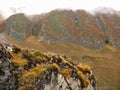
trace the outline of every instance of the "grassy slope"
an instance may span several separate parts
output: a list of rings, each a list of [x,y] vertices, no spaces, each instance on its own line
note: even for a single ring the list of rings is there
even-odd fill
[[[96,75],[98,82],[99,90],[120,90],[120,72],[119,67],[120,69],[120,49],[116,49],[108,45],[105,46],[104,49],[100,50],[91,50],[80,46],[74,45],[66,45],[61,43],[57,43],[41,42],[40,43],[36,41],[36,38],[30,37],[21,43],[19,42],[16,43],[14,40],[10,39],[8,43],[15,44],[15,43],[20,47],[32,49],[38,49],[42,51],[40,52],[53,52],[55,53],[67,55],[67,56],[72,58],[73,59],[75,63],[83,63],[90,65],[93,69],[95,75]]]

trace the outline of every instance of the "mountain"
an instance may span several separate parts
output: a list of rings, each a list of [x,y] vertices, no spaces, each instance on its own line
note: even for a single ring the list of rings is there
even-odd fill
[[[24,40],[26,38],[30,36],[36,36],[38,40],[38,41],[47,42],[56,42],[68,44],[75,44],[83,46],[89,48],[96,49],[100,49],[104,47],[106,45],[104,44],[109,44],[115,47],[119,48],[120,46],[120,19],[119,12],[106,8],[98,8],[100,9],[95,9],[94,14],[92,13],[90,13],[84,10],[79,10],[75,11],[69,10],[54,10],[48,13],[43,14],[39,15],[27,16],[21,13],[10,16],[9,18],[5,20],[5,25],[6,31],[10,37],[20,40]]]
[[[6,18],[5,23],[6,33],[11,37],[18,40],[23,40],[27,37],[31,35],[29,35],[30,29],[30,22],[28,18],[27,20],[27,17],[22,13],[18,13],[20,14],[16,14],[11,16],[7,19]]]
[[[102,48],[103,44],[102,40],[103,38],[102,34],[99,32],[97,26],[95,18],[89,13],[83,10],[79,10],[75,12],[71,11],[72,10],[65,11],[67,10],[59,11],[55,11],[57,10],[50,12],[44,19],[42,23],[41,28],[42,28],[38,36],[40,41],[45,41],[58,42],[62,42],[68,44],[76,44],[91,48]],[[44,33],[45,32],[47,33]]]

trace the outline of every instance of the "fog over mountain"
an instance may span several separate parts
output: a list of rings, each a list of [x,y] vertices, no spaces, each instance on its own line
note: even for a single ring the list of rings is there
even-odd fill
[[[17,1],[15,0],[10,0],[12,1],[6,0],[1,0],[0,3],[0,8],[3,13],[3,14],[6,18],[13,14],[18,13],[25,13],[29,15],[34,14],[40,14],[46,12],[50,12],[50,11],[58,8],[63,9],[73,9],[71,10],[83,9],[89,11],[90,11],[98,7],[110,7],[114,9],[115,10],[120,10],[120,6],[119,5],[120,1],[118,0],[98,0],[100,1],[96,0],[91,1],[89,0],[75,0],[77,1],[72,0],[68,1],[69,0],[63,0],[51,2],[48,0],[41,1],[37,0],[39,1],[30,0],[29,2],[24,0]]]

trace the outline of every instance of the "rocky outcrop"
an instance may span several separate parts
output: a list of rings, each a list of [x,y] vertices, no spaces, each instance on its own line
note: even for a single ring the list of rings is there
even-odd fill
[[[27,59],[27,64],[25,64],[20,68],[23,68],[28,71],[25,74],[23,71],[22,75],[23,74],[19,79],[19,90],[21,90],[31,88],[38,90],[84,90],[97,90],[97,84],[96,79],[93,74],[91,68],[87,65],[80,65],[82,64],[77,65],[73,63],[71,59],[65,56],[61,56],[53,53],[40,53],[40,51],[34,51],[36,50],[30,51],[26,50],[24,51],[20,51],[18,54],[22,52],[22,56],[26,61]],[[22,70],[21,71],[22,73]]]
[[[40,51],[32,50],[22,50],[18,48],[15,46],[11,46],[7,44],[3,44],[5,45],[1,45],[0,54],[0,90],[97,90],[97,83],[95,77],[92,72],[91,68],[87,65],[77,64],[79,65],[74,64],[71,59],[65,56],[58,55],[53,53],[41,53]]]
[[[17,86],[16,79],[14,76],[14,72],[15,70],[13,65],[11,61],[10,60],[11,57],[9,52],[7,52],[5,48],[1,45],[0,46],[0,90],[16,90]]]

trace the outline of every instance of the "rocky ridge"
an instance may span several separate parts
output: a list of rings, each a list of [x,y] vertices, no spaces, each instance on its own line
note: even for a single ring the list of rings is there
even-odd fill
[[[1,57],[0,58],[0,86],[1,90],[97,90],[97,83],[95,77],[92,72],[92,69],[87,65],[77,64],[79,65],[74,64],[71,59],[65,56],[58,55],[53,53],[42,53],[38,50],[29,50],[17,48],[16,46],[11,46],[7,44],[3,44],[5,45],[1,45],[0,53]]]

